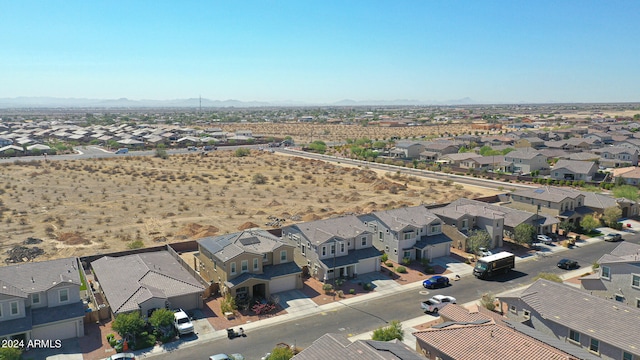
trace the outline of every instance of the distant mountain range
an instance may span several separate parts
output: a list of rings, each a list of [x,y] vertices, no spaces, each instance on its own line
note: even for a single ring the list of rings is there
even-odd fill
[[[408,106],[415,105],[419,106],[436,105],[470,105],[478,103],[467,97],[460,99],[440,102],[436,101],[423,101],[407,99],[387,100],[373,100],[359,101],[347,99],[332,103],[311,103],[292,101],[282,101],[270,102],[230,100],[215,100],[194,98],[169,100],[131,100],[126,98],[112,99],[62,98],[48,97],[17,97],[15,98],[0,98],[0,108],[199,108],[201,103],[202,108],[217,108],[234,107],[239,108],[262,107],[295,106],[358,106],[375,105]]]

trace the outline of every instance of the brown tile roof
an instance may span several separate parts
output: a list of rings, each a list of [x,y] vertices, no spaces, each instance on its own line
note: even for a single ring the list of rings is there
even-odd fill
[[[372,360],[378,359],[383,360],[425,360],[422,356],[403,343],[395,340],[387,342],[368,340],[359,340],[352,343],[346,336],[339,334],[333,334],[329,333],[322,336],[315,341],[308,347],[294,357],[295,360],[337,359]]]

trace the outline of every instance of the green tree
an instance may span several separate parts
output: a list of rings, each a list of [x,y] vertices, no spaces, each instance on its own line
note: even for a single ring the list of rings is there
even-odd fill
[[[566,221],[563,221],[557,226],[565,232],[565,234],[567,233],[575,230],[575,228],[574,224],[569,222],[565,220]]]
[[[250,150],[245,148],[238,148],[234,153],[236,157],[244,157],[249,155],[250,154]]]
[[[117,332],[123,339],[131,339],[135,344],[136,336],[144,330],[145,322],[142,318],[138,312],[132,312],[130,313],[126,313],[118,314],[112,324],[113,330]]]
[[[0,360],[21,360],[22,350],[18,348],[4,347],[0,347]]]
[[[581,220],[580,225],[585,231],[585,232],[589,233],[599,226],[600,222],[591,215],[587,215]]]
[[[326,150],[326,145],[323,141],[317,140],[308,145],[308,148],[312,151],[319,153],[324,153]]]
[[[523,223],[518,225],[514,228],[514,240],[519,244],[528,245],[532,244],[536,236],[537,232],[534,226],[530,224]]]
[[[372,146],[375,149],[384,149],[386,147],[387,143],[383,141],[375,141]]]
[[[373,333],[372,340],[381,341],[390,341],[396,339],[402,341],[404,337],[404,332],[402,329],[401,322],[394,320],[389,323],[389,326],[376,329]]]
[[[563,282],[561,278],[556,274],[543,272],[540,272],[533,280],[543,279],[555,282],[561,283]]]
[[[489,248],[491,243],[491,237],[487,231],[483,230],[473,230],[468,237],[466,243],[469,251],[473,253],[477,253],[479,248],[482,247]]]
[[[617,198],[625,198],[634,202],[638,200],[639,196],[638,192],[638,188],[630,185],[623,185],[621,186],[617,186],[612,189],[612,191],[613,195]]]
[[[491,311],[495,310],[496,305],[495,304],[495,300],[496,300],[495,296],[491,293],[486,293],[482,295],[480,302],[481,306],[482,306]]]
[[[158,333],[162,334],[163,337],[172,335],[173,333],[174,312],[168,309],[161,308],[154,311],[152,315],[149,318],[149,322],[154,328]]]
[[[267,358],[270,360],[287,360],[291,359],[294,355],[293,351],[290,347],[286,346],[276,346],[271,352],[270,356]]]
[[[607,225],[611,227],[615,227],[618,222],[618,221],[622,216],[622,210],[618,207],[612,207],[605,209],[603,217],[603,219]]]

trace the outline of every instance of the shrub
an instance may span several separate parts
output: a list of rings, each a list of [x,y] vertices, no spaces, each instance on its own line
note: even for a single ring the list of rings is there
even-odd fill
[[[374,330],[372,337],[372,340],[381,341],[388,341],[396,339],[402,341],[404,336],[404,333],[400,322],[396,320],[393,320],[388,327],[384,327]]]
[[[271,312],[276,309],[276,305],[274,304],[268,303],[264,303],[256,302],[256,304],[252,307],[252,311],[257,315],[266,314]]]
[[[344,298],[345,296],[343,291],[342,290],[338,290],[337,292],[336,290],[336,294],[337,294],[339,298]]]
[[[152,334],[148,334],[147,332],[143,332],[133,345],[131,347],[132,350],[136,350],[148,348],[154,346],[156,342],[156,337]]]
[[[388,259],[388,255],[387,253],[383,253],[381,257],[381,261],[382,263],[386,263]]]
[[[411,259],[409,258],[404,258],[403,257],[402,262],[405,265],[409,265],[411,263]]]
[[[322,286],[323,292],[324,290],[326,294],[329,294],[333,289],[333,285],[326,283]]]
[[[355,289],[351,288],[349,291],[350,294],[354,295],[355,293]]]
[[[221,302],[221,311],[224,313],[229,312],[233,312],[237,309],[237,305],[235,301],[235,299],[231,294],[227,294],[223,300]]]
[[[480,302],[482,306],[491,311],[495,310],[495,296],[490,293],[486,293],[482,295]]]
[[[236,157],[244,157],[249,155],[250,154],[250,150],[245,148],[238,148],[234,153]]]
[[[144,242],[141,240],[135,240],[128,244],[127,247],[130,249],[136,249],[143,248],[144,246]]]
[[[345,280],[340,278],[335,280],[335,283],[337,287],[341,287],[344,284]]]
[[[396,272],[401,273],[407,273],[407,271],[405,267],[403,266],[399,266],[396,268]]]
[[[388,267],[393,267],[393,263],[389,261],[388,261],[384,264]]]
[[[373,289],[373,287],[371,283],[366,283],[363,285],[363,289],[367,291],[369,291]]]

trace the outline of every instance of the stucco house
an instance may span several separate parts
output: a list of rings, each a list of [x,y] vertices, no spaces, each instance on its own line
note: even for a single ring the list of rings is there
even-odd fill
[[[629,242],[622,242],[613,250],[609,254],[605,254],[597,261],[599,267],[594,274],[588,275],[580,278],[582,288],[597,296],[615,300],[631,307],[640,308],[640,245]]]
[[[586,350],[604,359],[638,359],[640,355],[640,349],[637,335],[640,331],[640,309],[629,307],[621,303],[592,295],[587,292],[568,285],[541,279],[524,289],[500,296],[501,308],[509,319],[522,323],[544,334],[552,335],[564,342]]]
[[[294,257],[299,266],[307,268],[310,275],[320,280],[325,281],[338,277],[355,277],[359,274],[363,274],[380,270],[380,262],[381,252],[372,245],[372,233],[354,214],[330,219],[306,222],[284,227],[282,231],[283,239],[295,247]]]
[[[412,260],[431,259],[450,255],[451,239],[442,232],[442,221],[432,212],[420,204],[419,206],[401,208],[375,212],[357,216],[371,232],[374,246],[387,254],[389,259],[399,263],[405,258]]]
[[[586,161],[568,160],[562,159],[557,162],[551,171],[551,178],[555,180],[576,180],[591,181],[593,177],[598,171],[598,165],[592,161]]]
[[[198,252],[195,256],[201,276],[213,284],[217,284],[223,294],[229,293],[233,296],[242,300],[250,298],[269,298],[273,293],[302,288],[301,269],[294,260],[294,246],[287,243],[282,239],[262,229],[255,228],[235,233],[198,239]]]
[[[424,145],[418,142],[402,141],[398,141],[395,146],[390,152],[391,155],[398,158],[417,159],[421,152],[425,150]]]
[[[187,271],[179,261],[167,251],[158,251],[115,257],[105,256],[90,263],[96,279],[114,315],[137,311],[144,317],[148,316],[153,310],[160,308],[181,308],[185,310],[198,309],[202,308],[204,285]]]
[[[547,161],[547,157],[543,155],[539,152],[532,149],[525,150],[521,149],[510,152],[503,157],[505,161],[513,164],[513,172],[531,173],[533,171],[545,169],[549,168]]]
[[[519,190],[509,194],[510,201],[506,206],[535,213],[553,216],[562,221],[566,221],[570,223],[579,223],[588,214],[592,214],[594,211],[585,206],[585,196],[582,192],[572,189],[549,186],[545,186],[533,189]]]
[[[0,339],[22,339],[26,341],[31,339],[50,340],[61,340],[84,336],[84,322],[85,308],[80,293],[80,289],[86,276],[76,257],[46,261],[25,263],[0,267]]]
[[[596,149],[592,150],[592,152],[601,156],[599,162],[602,166],[611,167],[619,167],[632,165],[633,166],[638,166],[638,149],[633,149],[625,147],[603,147],[605,148]]]

